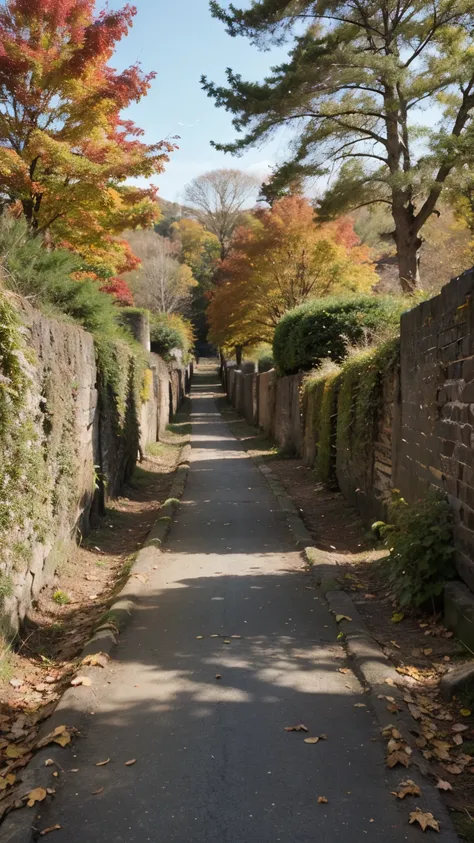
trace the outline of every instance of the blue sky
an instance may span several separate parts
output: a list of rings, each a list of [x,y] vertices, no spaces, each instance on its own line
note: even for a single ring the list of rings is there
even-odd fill
[[[172,135],[180,135],[179,150],[173,154],[165,173],[156,179],[161,197],[173,201],[181,201],[185,184],[201,172],[223,166],[255,171],[259,176],[268,171],[268,166],[283,158],[289,136],[285,132],[261,149],[253,150],[240,158],[217,152],[210,145],[210,139],[225,141],[235,138],[230,115],[216,107],[201,89],[199,81],[202,72],[217,83],[225,82],[225,68],[230,66],[248,79],[261,80],[270,67],[286,56],[287,50],[283,48],[261,53],[245,39],[228,37],[223,25],[211,17],[207,0],[135,0],[138,11],[131,33],[119,45],[111,64],[119,69],[140,60],[144,71],[156,70],[157,76],[147,97],[129,109],[126,115],[146,131],[146,141],[153,142]],[[120,8],[125,1],[115,0],[109,4],[112,8]]]

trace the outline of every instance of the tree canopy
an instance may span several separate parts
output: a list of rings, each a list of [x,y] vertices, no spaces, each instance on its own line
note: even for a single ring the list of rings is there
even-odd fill
[[[419,256],[423,226],[436,210],[443,190],[473,162],[474,55],[474,8],[470,0],[443,0],[404,2],[397,0],[255,0],[246,11],[231,4],[228,10],[212,0],[212,14],[224,22],[230,35],[244,35],[260,46],[292,38],[292,48],[287,61],[276,67],[262,83],[248,82],[229,68],[227,72],[228,86],[217,86],[203,77],[203,87],[219,105],[235,115],[233,123],[240,136],[234,143],[216,144],[217,148],[236,153],[267,138],[281,125],[295,126],[295,136],[290,157],[276,171],[265,193],[271,200],[308,175],[331,173],[336,177],[318,208],[323,219],[375,203],[387,204],[392,214],[401,286],[408,293],[419,283]],[[435,107],[439,121],[429,124],[423,113],[427,106]]]
[[[249,201],[257,192],[259,182],[253,175],[234,169],[220,169],[205,173],[191,181],[185,189],[185,199],[193,207],[193,211],[198,220],[206,229],[217,237],[221,247],[221,259],[225,258],[229,248],[233,233],[242,220],[243,212]]]
[[[118,237],[127,228],[150,225],[158,214],[154,188],[131,187],[125,181],[132,177],[149,177],[162,171],[172,144],[165,142],[146,144],[141,139],[142,131],[120,115],[122,110],[146,94],[154,74],[144,74],[137,64],[118,72],[108,65],[116,44],[127,34],[136,11],[132,5],[94,15],[94,0],[7,0],[0,8],[0,206],[24,216],[33,232],[43,232],[53,244],[65,245],[79,252],[84,259],[84,268],[106,279],[136,264],[126,243]]]
[[[237,230],[228,256],[221,266],[220,282],[211,299],[208,311],[211,341],[219,347],[247,346],[262,342],[272,342],[275,327],[284,313],[307,300],[334,294],[369,290],[377,280],[367,247],[360,246],[350,219],[345,218],[318,226],[314,223],[314,212],[308,201],[301,197],[286,197],[275,202],[272,208],[256,210],[250,224]]]

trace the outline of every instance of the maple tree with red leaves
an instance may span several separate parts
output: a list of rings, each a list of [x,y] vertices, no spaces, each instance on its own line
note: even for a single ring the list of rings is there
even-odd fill
[[[46,233],[50,243],[64,246],[80,252],[86,267],[105,280],[138,265],[128,245],[120,236],[124,230],[152,224],[159,214],[154,187],[143,189],[126,185],[129,178],[148,177],[161,172],[174,145],[164,141],[153,144],[143,143],[142,130],[120,116],[122,110],[145,95],[155,74],[144,74],[137,63],[119,73],[109,65],[115,46],[129,32],[136,10],[131,4],[117,11],[104,11],[95,17],[93,0],[8,0],[0,9],[0,207],[24,216],[33,232]]]
[[[114,296],[118,305],[124,306],[132,306],[134,303],[133,295],[131,290],[127,283],[124,279],[117,278],[113,278],[101,287],[100,290]]]

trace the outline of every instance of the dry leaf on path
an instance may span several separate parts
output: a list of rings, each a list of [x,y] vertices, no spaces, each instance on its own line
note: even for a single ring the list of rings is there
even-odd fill
[[[446,764],[442,765],[446,771],[453,775],[459,775],[463,772],[463,768],[456,764]]]
[[[132,759],[126,762],[125,761],[125,766],[131,766],[135,764],[136,763],[136,759]]]
[[[346,615],[342,614],[336,614],[335,619],[337,624],[344,620],[349,622],[352,621],[352,618]]]
[[[319,796],[317,801],[318,801],[319,804],[326,804],[328,803],[328,799],[324,796]]]
[[[6,790],[8,786],[10,786],[14,784],[16,780],[16,778],[15,774],[10,773],[5,776],[0,776],[0,791]]]
[[[71,727],[66,727],[64,724],[57,727],[50,733],[43,738],[36,744],[36,748],[42,748],[54,742],[64,747],[71,742],[71,732],[74,731]]]
[[[309,737],[304,739],[304,742],[308,744],[315,744],[319,742],[320,738],[321,737]]]
[[[103,786],[92,792],[92,795],[98,795],[104,791],[104,787]]]
[[[461,735],[462,734],[455,734],[453,737],[453,743],[458,746],[462,745],[463,743],[463,739]]]
[[[43,830],[39,832],[40,836],[44,836],[56,830],[59,830],[63,827],[57,823],[56,825],[48,827]]]
[[[468,726],[464,724],[456,723],[458,724],[454,724],[451,728],[451,731],[458,733],[468,730]]]
[[[400,764],[407,768],[410,763],[410,756],[405,749],[398,749],[388,754],[386,762],[388,767],[392,768],[398,764]]]
[[[460,714],[464,717],[469,717],[471,714],[471,710],[466,708],[464,708],[460,710]]]
[[[358,703],[354,704],[354,707],[359,708],[365,708],[367,707],[366,704],[362,703]]]
[[[70,684],[74,687],[79,686],[84,686],[88,687],[92,685],[92,681],[89,677],[85,676],[77,676],[73,680],[72,679]]]
[[[303,724],[297,724],[299,725],[292,726],[288,726],[284,727],[284,730],[288,732],[298,732],[302,731],[307,732],[308,728]]]
[[[397,612],[392,615],[391,619],[392,623],[400,623],[404,618],[404,613],[400,612]]]
[[[408,779],[399,783],[399,791],[393,791],[392,794],[393,795],[400,799],[404,799],[404,797],[408,795],[421,796],[421,792],[419,786],[415,784],[414,780]]]
[[[109,660],[109,656],[105,653],[100,652],[98,653],[89,655],[84,658],[81,663],[82,665],[91,666],[99,666],[105,668]]]
[[[418,807],[415,811],[410,813],[409,824],[418,823],[423,831],[425,831],[429,828],[439,832],[439,824],[431,812],[423,812]]]
[[[343,668],[339,668],[338,671],[339,672],[343,674],[347,674],[351,672],[350,669],[351,668],[344,667]]]
[[[448,782],[441,779],[436,783],[436,788],[443,791],[451,791],[452,789],[452,785]]]
[[[106,760],[99,762],[96,763],[95,766],[99,767],[107,765],[109,762],[110,764],[110,758],[107,758]]]
[[[28,807],[33,807],[36,803],[44,800],[47,795],[47,791],[43,788],[39,787],[34,789],[28,793],[26,798],[28,799],[27,804]]]

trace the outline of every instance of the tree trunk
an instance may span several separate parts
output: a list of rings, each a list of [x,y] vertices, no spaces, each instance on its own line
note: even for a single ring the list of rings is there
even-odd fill
[[[395,223],[394,237],[397,249],[397,256],[400,284],[403,292],[410,295],[420,286],[420,274],[419,270],[420,258],[420,250],[423,240],[416,231],[414,209],[405,207],[399,208],[393,207],[392,213]]]
[[[240,368],[242,361],[242,356],[243,346],[238,344],[235,348],[236,363],[238,368]]]

